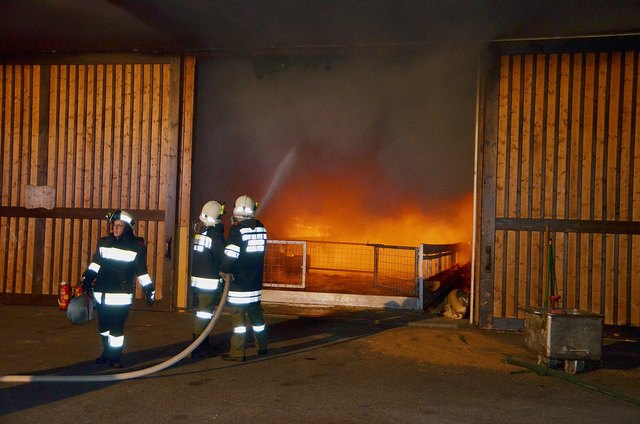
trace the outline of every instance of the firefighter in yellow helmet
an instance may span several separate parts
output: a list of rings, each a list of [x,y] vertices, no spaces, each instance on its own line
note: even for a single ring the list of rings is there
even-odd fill
[[[222,275],[231,274],[231,283],[229,289],[227,303],[230,310],[233,331],[229,353],[223,354],[221,359],[233,361],[245,361],[246,335],[250,325],[256,344],[258,355],[267,354],[267,340],[266,325],[261,303],[264,263],[267,244],[267,231],[264,225],[255,217],[256,209],[258,205],[252,198],[244,194],[237,198],[233,211],[232,222],[225,250],[225,258],[221,265]]]
[[[221,217],[224,212],[224,204],[212,199],[203,205],[199,218],[199,222],[195,229],[192,251],[192,268],[190,280],[191,290],[196,299],[197,310],[194,325],[193,341],[200,336],[212,318],[215,307],[219,304],[222,292],[223,280],[220,276],[220,263],[223,257],[225,245],[224,234],[224,227],[221,221]],[[202,343],[190,354],[194,358],[202,358],[215,355],[215,349],[209,344],[209,339],[205,338]]]
[[[99,240],[92,261],[83,275],[82,285],[84,290],[92,295],[97,307],[99,327],[104,352],[94,361],[98,364],[109,363],[112,368],[123,368],[121,357],[125,341],[124,326],[134,299],[135,281],[140,284],[145,295],[147,305],[152,306],[155,300],[155,286],[147,271],[146,250],[144,239],[135,235],[133,229],[135,222],[132,214],[122,209],[107,215],[111,230],[109,235]]]

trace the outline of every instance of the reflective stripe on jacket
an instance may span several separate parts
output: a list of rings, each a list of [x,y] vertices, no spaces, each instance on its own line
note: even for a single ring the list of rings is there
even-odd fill
[[[112,234],[99,240],[91,263],[85,273],[95,275],[95,283],[93,287],[94,292],[107,293],[125,293],[130,294],[134,293],[136,279],[141,285],[144,291],[153,286],[153,282],[147,271],[146,256],[146,247],[143,239],[136,236],[132,233],[125,234],[117,238]]]
[[[225,248],[225,256],[221,266],[223,272],[232,274],[233,276],[228,297],[228,303],[232,305],[244,305],[260,301],[262,290],[264,262],[267,244],[267,230],[259,220],[253,219],[248,219],[234,223],[230,229],[227,244]]]
[[[190,285],[194,288],[208,291],[217,290],[220,286],[222,282],[220,276],[220,264],[223,254],[225,243],[223,234],[224,228],[222,224],[216,224],[218,225],[205,227],[202,231],[196,234],[193,241],[192,262]]]

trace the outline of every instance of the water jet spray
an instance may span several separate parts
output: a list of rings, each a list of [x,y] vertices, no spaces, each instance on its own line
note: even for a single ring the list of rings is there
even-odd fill
[[[296,156],[296,147],[294,146],[281,161],[276,169],[274,176],[263,198],[260,202],[260,207],[258,211],[262,210],[269,202],[278,189],[279,189],[288,173],[293,166]]]

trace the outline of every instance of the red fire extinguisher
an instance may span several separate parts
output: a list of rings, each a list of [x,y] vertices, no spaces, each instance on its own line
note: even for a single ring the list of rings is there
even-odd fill
[[[65,311],[67,310],[70,300],[70,285],[66,282],[63,281],[59,283],[59,297],[58,301],[60,310]]]

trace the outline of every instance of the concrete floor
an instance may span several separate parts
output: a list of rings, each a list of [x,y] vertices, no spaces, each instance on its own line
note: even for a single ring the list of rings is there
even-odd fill
[[[640,343],[614,341],[605,350],[604,365],[629,368],[613,374],[596,368],[578,376],[584,381],[611,389],[613,395],[548,376],[541,376],[514,365],[512,373],[456,366],[446,367],[378,354],[368,349],[367,340],[385,330],[420,326],[456,329],[467,324],[408,312],[388,311],[354,311],[282,307],[266,304],[265,308],[269,332],[270,350],[266,357],[256,357],[254,348],[249,348],[249,362],[229,363],[216,357],[199,360],[186,359],[167,369],[144,378],[117,382],[95,383],[0,383],[0,423],[247,423],[603,423],[635,423],[640,418],[640,385]],[[75,375],[100,374],[115,372],[92,362],[100,352],[96,321],[80,327],[69,324],[65,314],[54,307],[0,305],[0,375],[16,374]],[[125,372],[157,364],[189,346],[193,316],[189,313],[173,313],[135,310],[131,313],[126,329]],[[230,328],[228,316],[224,314],[211,336],[223,352],[227,348]],[[517,333],[495,333],[495,337],[522,346],[522,335]],[[619,393],[631,395],[631,401],[614,396]],[[531,360],[524,349],[523,358]]]

